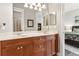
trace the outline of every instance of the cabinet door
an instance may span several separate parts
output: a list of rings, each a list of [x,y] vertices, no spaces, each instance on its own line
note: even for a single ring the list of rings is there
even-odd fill
[[[57,55],[58,49],[58,34],[54,34],[56,35],[52,35],[51,40],[52,38],[52,55]]]
[[[18,56],[18,51],[17,53],[18,49],[17,46],[9,46],[11,47],[7,47],[3,49],[2,50],[2,56]]]
[[[51,48],[52,44],[51,46],[52,41],[48,39],[47,38],[46,46],[47,44],[46,50],[47,48],[47,55],[50,56],[51,54]]]
[[[57,33],[55,36],[55,51],[57,55],[58,51],[58,47],[60,46],[58,43],[59,39],[59,35]]]
[[[52,51],[52,55],[55,55],[56,53],[56,47],[55,46],[56,42],[55,41],[55,37],[53,35],[52,41],[52,45],[51,49]]]
[[[34,47],[34,51],[33,51],[35,56],[44,56],[45,54],[45,49],[46,51],[45,46],[44,44],[35,44]]]
[[[1,49],[2,51],[1,46],[1,41],[0,44],[0,57],[1,55]]]
[[[32,56],[33,52],[33,45],[31,44],[27,45],[23,45],[23,56]]]
[[[46,51],[45,46],[45,39],[42,37],[38,37],[33,40],[34,46],[33,50],[35,50],[33,52],[35,56],[44,56],[45,54],[45,49]]]

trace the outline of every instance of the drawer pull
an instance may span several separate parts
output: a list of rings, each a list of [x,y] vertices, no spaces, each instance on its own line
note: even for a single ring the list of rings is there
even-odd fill
[[[40,47],[41,48],[42,48],[41,44]]]
[[[20,48],[22,49],[24,47],[21,46]]]
[[[21,47],[17,47],[17,50],[21,49],[19,48]]]
[[[41,38],[40,39],[41,41]]]

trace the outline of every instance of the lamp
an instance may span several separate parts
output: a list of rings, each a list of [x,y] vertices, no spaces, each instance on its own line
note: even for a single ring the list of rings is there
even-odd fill
[[[57,12],[53,12],[51,13],[55,15],[56,13]]]
[[[36,3],[32,3],[32,5],[36,5]]]
[[[46,8],[45,4],[43,3],[28,3],[30,4],[25,3],[24,7],[36,10],[41,11],[41,10]]]
[[[28,4],[25,4],[24,7],[28,8],[29,7]]]
[[[39,11],[42,11],[41,7],[40,9],[39,7]]]
[[[38,2],[37,7],[41,7],[41,3],[39,3]]]
[[[44,5],[43,3],[42,8],[46,8],[45,3]]]
[[[31,5],[28,7],[31,9],[33,9],[33,6]]]
[[[36,8],[35,6],[34,10],[38,10],[37,6]]]

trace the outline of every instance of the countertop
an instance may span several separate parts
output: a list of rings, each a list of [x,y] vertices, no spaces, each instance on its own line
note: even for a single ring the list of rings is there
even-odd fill
[[[0,41],[9,40],[21,38],[26,38],[39,36],[51,35],[59,33],[57,32],[48,32],[44,33],[44,32],[33,31],[29,31],[27,32],[12,32],[4,33],[0,33]]]

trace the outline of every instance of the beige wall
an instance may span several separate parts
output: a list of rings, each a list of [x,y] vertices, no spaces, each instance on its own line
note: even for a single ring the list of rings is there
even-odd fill
[[[25,26],[25,30],[28,31],[35,31],[36,29],[36,24],[35,11],[34,10],[27,8],[25,8],[24,11],[24,16]],[[27,20],[29,19],[33,19],[34,21],[34,27],[27,27]]]
[[[0,3],[0,25],[2,25],[2,23],[6,23],[6,25],[5,29],[6,27],[5,31],[8,32],[12,32],[13,30],[13,18],[12,14],[13,16],[12,12],[13,10],[12,3]]]

